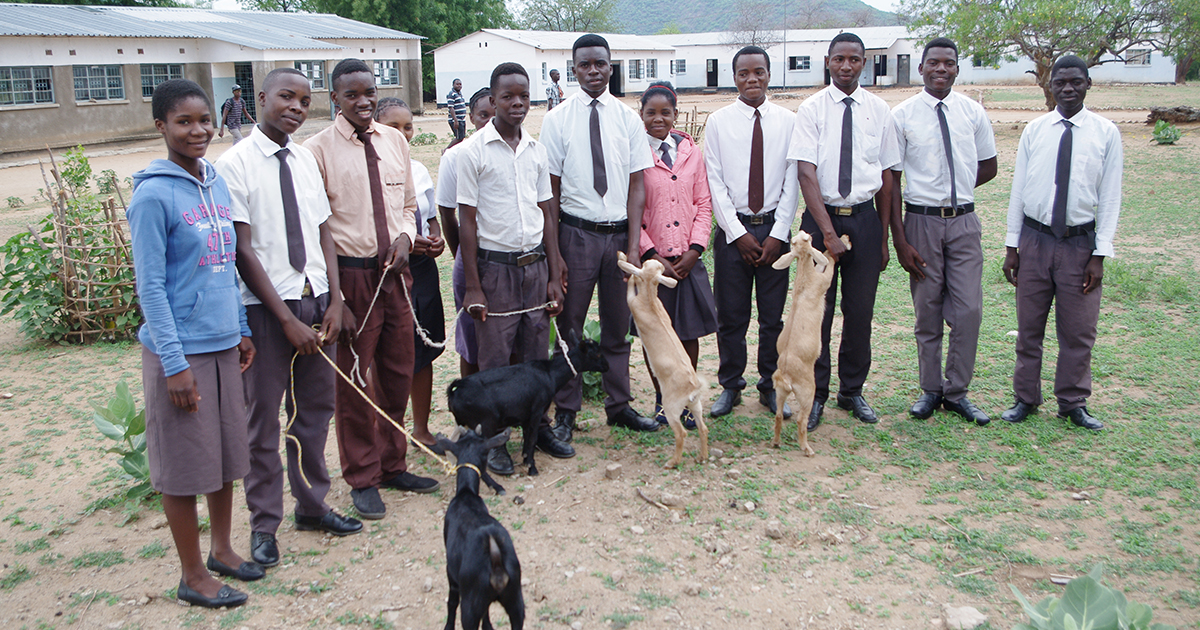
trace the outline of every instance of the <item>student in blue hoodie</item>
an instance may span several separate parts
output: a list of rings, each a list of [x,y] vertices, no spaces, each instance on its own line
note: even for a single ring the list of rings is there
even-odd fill
[[[187,603],[209,608],[240,606],[248,595],[219,582],[208,571],[250,582],[266,575],[261,565],[241,559],[230,543],[233,481],[244,477],[249,469],[247,430],[241,373],[251,365],[255,353],[237,280],[235,230],[229,217],[230,193],[212,165],[203,159],[214,132],[211,102],[198,84],[185,80],[169,80],[156,87],[152,99],[153,116],[168,148],[168,160],[157,160],[134,176],[134,193],[127,214],[131,232],[138,293],[146,322],[138,334],[143,347],[143,380],[146,403],[146,437],[152,487],[163,494],[162,503],[183,568],[176,597]],[[196,495],[206,494],[210,515],[211,549],[206,563],[201,559],[196,502]]]

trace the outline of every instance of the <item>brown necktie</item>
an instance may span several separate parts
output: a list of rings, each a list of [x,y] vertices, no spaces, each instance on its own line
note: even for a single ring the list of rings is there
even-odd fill
[[[299,214],[299,208],[292,173],[287,162],[289,149],[282,148],[274,154],[280,161],[280,183],[290,264],[298,272],[303,274],[306,262],[306,256]]]
[[[751,213],[758,213],[764,206],[764,167],[763,132],[761,124],[761,113],[756,109],[754,113],[754,123],[752,137],[748,189],[748,205]]]
[[[364,145],[371,195],[378,250],[378,263],[381,268],[386,258],[391,241],[388,228],[383,187],[379,170],[380,158],[372,143],[372,134],[365,130],[355,132],[357,136]]]
[[[608,187],[603,150],[598,110],[599,100],[595,99],[590,104],[591,110],[589,124],[589,131],[593,172],[593,186],[597,193],[602,197],[607,193]]]
[[[842,122],[838,185],[839,196],[844,199],[849,197],[852,189],[853,151],[853,127],[852,104],[854,100],[850,97],[845,97],[843,101],[845,108]]]
[[[1067,231],[1066,221],[1068,192],[1069,188],[1073,142],[1072,123],[1064,118],[1063,123],[1065,128],[1060,139],[1060,143],[1056,162],[1055,181],[1056,188],[1052,212],[1051,228],[1055,237],[1061,239],[1066,235]]]

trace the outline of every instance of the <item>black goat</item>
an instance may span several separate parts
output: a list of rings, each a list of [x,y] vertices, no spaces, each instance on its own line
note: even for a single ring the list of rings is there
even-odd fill
[[[509,437],[510,429],[486,440],[470,429],[458,428],[459,438],[454,442],[439,434],[434,450],[440,453],[450,451],[458,459],[456,493],[446,510],[443,528],[449,586],[447,630],[453,630],[456,611],[461,607],[462,627],[466,630],[479,630],[481,622],[486,630],[493,629],[487,610],[493,601],[499,601],[507,612],[512,630],[522,630],[525,612],[521,583],[520,564],[509,534],[499,522],[489,514],[486,505],[479,495],[479,483],[486,465],[487,452],[492,448],[503,448]]]
[[[494,436],[507,427],[520,427],[523,432],[524,463],[529,467],[528,474],[535,477],[538,473],[534,461],[534,453],[539,426],[555,395],[573,376],[571,369],[563,355],[559,354],[550,359],[529,361],[521,364],[489,369],[453,381],[447,389],[448,407],[459,425],[468,427],[481,425],[483,437]],[[578,372],[607,372],[608,365],[597,342],[585,339],[566,354]],[[567,341],[575,341],[573,334]]]

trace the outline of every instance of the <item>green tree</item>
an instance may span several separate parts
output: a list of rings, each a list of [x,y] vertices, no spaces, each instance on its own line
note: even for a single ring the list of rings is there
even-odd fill
[[[277,12],[289,12],[314,11],[311,0],[239,0],[239,4],[246,10],[266,11]]]
[[[658,35],[677,34],[681,34],[682,32],[678,25],[674,22],[670,22],[658,30],[655,34]]]
[[[521,11],[519,23],[522,28],[534,30],[578,32],[611,32],[619,30],[614,18],[615,0],[528,0]]]
[[[1200,60],[1200,0],[1161,0],[1160,8],[1163,27],[1162,36],[1162,51],[1176,62],[1175,84],[1184,84],[1194,63]]]
[[[174,0],[5,0],[17,3],[60,5],[118,6],[171,7],[189,7],[191,3]]]
[[[1135,47],[1155,46],[1161,26],[1160,13],[1150,2],[1160,0],[901,0],[901,12],[910,18],[909,27],[915,32],[930,36],[944,35],[956,40],[962,56],[977,55],[987,58],[1003,57],[1012,60],[1018,55],[1034,61],[1037,84],[1043,88],[1047,108],[1052,110],[1056,103],[1049,89],[1049,75],[1054,62],[1064,54],[1077,54],[1091,66],[1100,64],[1104,55],[1114,55],[1119,59],[1124,52]]]

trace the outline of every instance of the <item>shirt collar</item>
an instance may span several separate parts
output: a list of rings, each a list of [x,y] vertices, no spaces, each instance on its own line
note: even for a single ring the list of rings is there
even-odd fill
[[[653,151],[660,151],[662,143],[666,141],[672,149],[676,149],[678,146],[678,142],[676,138],[673,134],[669,133],[667,138],[664,141],[654,137],[647,133],[646,136]]]
[[[946,106],[949,107],[950,101],[955,96],[956,92],[952,91],[943,99],[938,99],[923,88],[920,93],[920,101],[928,106],[932,109],[936,107],[938,103],[946,103]]]
[[[494,123],[494,117],[481,129],[477,133],[481,134],[481,141],[487,143],[498,141],[507,144],[507,142],[500,134]],[[522,126],[520,139],[514,153],[518,155],[530,145],[533,141],[529,133]]]
[[[273,157],[281,148],[285,148],[294,154],[294,143],[289,135],[285,145],[282,147],[277,144],[271,139],[260,129],[258,125],[254,125],[253,129],[247,140],[251,141],[266,157]]]
[[[362,142],[356,137],[357,129],[339,112],[334,122],[334,126],[338,133],[346,139],[356,142]],[[374,121],[371,121],[368,126],[368,132],[373,134],[378,132],[377,131]]]
[[[745,116],[749,119],[752,119],[756,111],[762,112],[769,102],[769,97],[757,108],[752,107],[746,103],[739,97],[735,101],[736,110]]]
[[[834,84],[832,84],[825,89],[832,100],[836,103],[840,104],[848,96]],[[865,98],[865,92],[859,84],[853,93],[847,95],[857,103],[862,104]]]
[[[1057,108],[1052,111],[1055,117],[1054,124],[1059,124],[1059,122],[1065,119],[1070,121],[1074,127],[1082,127],[1089,117],[1090,113],[1085,104],[1072,118],[1065,118]]]

